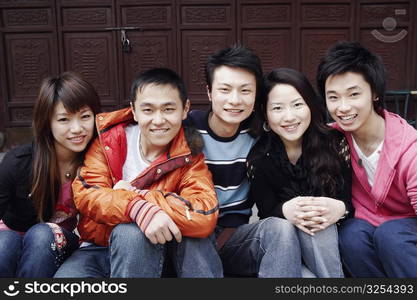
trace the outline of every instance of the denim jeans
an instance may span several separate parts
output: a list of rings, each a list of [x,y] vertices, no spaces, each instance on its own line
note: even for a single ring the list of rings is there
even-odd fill
[[[271,217],[256,222],[239,226],[230,238],[219,251],[223,264],[224,271],[228,276],[263,277],[326,277],[339,277],[343,276],[337,245],[337,233],[334,225],[312,237],[300,231],[286,219]],[[303,259],[308,267],[302,264]]]
[[[96,245],[92,245],[85,247],[79,249],[63,264],[55,275],[55,277],[94,277],[99,278],[104,277],[127,278],[161,278],[165,259],[169,256],[172,259],[177,276],[190,278],[203,277],[207,278],[218,277],[222,277],[223,273],[220,259],[217,254],[214,246],[214,242],[209,238],[199,239],[184,237],[180,243],[173,241],[163,244],[152,244],[134,222],[127,224],[119,224],[113,230],[110,236],[109,243],[109,247],[101,247]]]
[[[404,277],[417,278],[417,218],[413,217],[387,221],[376,227],[364,220],[355,218],[347,220],[343,223],[339,233],[339,244],[342,260],[348,272],[354,277],[389,277],[393,278]]]
[[[43,223],[39,223],[31,227],[24,235],[11,230],[6,230],[0,231],[0,277],[14,277],[43,278],[52,277],[58,268],[62,263],[78,246],[78,236],[73,233],[61,228],[65,236],[67,243],[65,247],[61,250],[56,247],[54,235],[50,227]]]
[[[314,236],[309,235],[297,228],[297,233],[301,249],[301,253],[304,264],[307,270],[311,272],[315,277],[324,278],[342,278],[344,276],[338,245],[338,233],[336,225],[334,224],[329,226],[325,229],[315,233]],[[303,277],[310,277],[303,272]]]

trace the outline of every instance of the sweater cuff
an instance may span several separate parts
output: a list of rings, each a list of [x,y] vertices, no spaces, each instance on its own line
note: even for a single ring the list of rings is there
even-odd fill
[[[131,206],[129,211],[129,215],[132,220],[133,221],[137,223],[142,232],[146,232],[145,231],[155,214],[161,210],[162,210],[160,207],[145,200],[135,200],[133,204]]]

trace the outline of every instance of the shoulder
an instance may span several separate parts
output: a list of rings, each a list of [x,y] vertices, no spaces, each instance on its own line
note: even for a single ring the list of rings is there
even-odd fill
[[[32,143],[28,143],[26,144],[25,144],[9,150],[6,154],[4,158],[4,160],[16,160],[27,159],[31,159],[32,157],[33,150],[34,148]]]
[[[208,124],[208,117],[209,111],[193,110],[188,113],[186,120],[184,121],[184,125],[187,126],[192,126],[199,130],[207,130]]]
[[[32,157],[33,147],[31,143],[29,143],[9,150],[3,158],[0,165],[0,173],[3,175],[20,177],[21,176],[25,177],[26,175],[30,174],[30,172],[32,161]]]

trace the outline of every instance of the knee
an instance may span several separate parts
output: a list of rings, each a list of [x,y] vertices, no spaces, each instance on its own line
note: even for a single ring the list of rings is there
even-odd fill
[[[261,221],[259,228],[262,234],[261,235],[268,239],[274,239],[279,238],[280,240],[284,239],[287,240],[296,240],[297,238],[296,230],[293,224],[288,221],[288,220],[280,218],[274,217],[270,217]]]
[[[54,240],[54,237],[51,229],[47,224],[43,223],[38,223],[30,228],[25,234],[23,239],[23,243],[25,247],[29,246],[30,247],[36,247],[46,249],[44,248],[49,248],[52,242],[53,244]]]
[[[4,231],[0,231],[0,254],[8,254],[11,256],[20,256],[20,255],[22,248],[22,236],[18,233],[10,230],[6,230]]]
[[[136,241],[137,242],[147,238],[145,236],[140,229],[136,224],[137,223],[122,223],[124,224],[119,224],[113,228],[112,232],[109,239],[110,239],[110,244],[120,243],[123,244],[131,244],[131,243]]]
[[[376,228],[374,235],[374,241],[376,250],[380,252],[389,253],[400,253],[401,247],[402,242],[403,244],[402,233],[403,231],[397,222],[393,221],[388,221],[382,224]]]
[[[372,238],[374,229],[372,225],[367,222],[363,220],[357,219],[350,219],[345,221],[339,231],[339,248],[341,252],[348,253],[355,253],[360,252],[364,245],[372,243]]]

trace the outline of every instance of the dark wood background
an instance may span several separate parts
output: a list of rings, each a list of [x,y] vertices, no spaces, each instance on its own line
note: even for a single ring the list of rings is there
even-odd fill
[[[76,71],[83,74],[97,89],[105,110],[113,110],[125,106],[132,78],[139,72],[155,66],[166,66],[177,70],[184,78],[188,87],[193,107],[205,109],[208,103],[206,95],[203,68],[207,56],[217,50],[238,41],[248,45],[261,57],[265,73],[278,66],[292,67],[303,71],[313,83],[318,62],[330,45],[339,40],[357,40],[382,56],[390,73],[388,89],[417,89],[417,2],[410,0],[393,1],[347,0],[317,1],[309,0],[286,1],[282,0],[169,0],[138,1],[124,0],[0,0],[0,131],[15,127],[30,127],[33,105],[42,78],[68,70]],[[120,26],[140,28],[126,32],[131,44],[131,53],[122,52],[120,31],[107,29]],[[390,38],[405,32],[406,36],[396,42],[390,43],[380,41],[372,33],[373,29]],[[391,28],[387,27],[387,21],[391,21]]]

